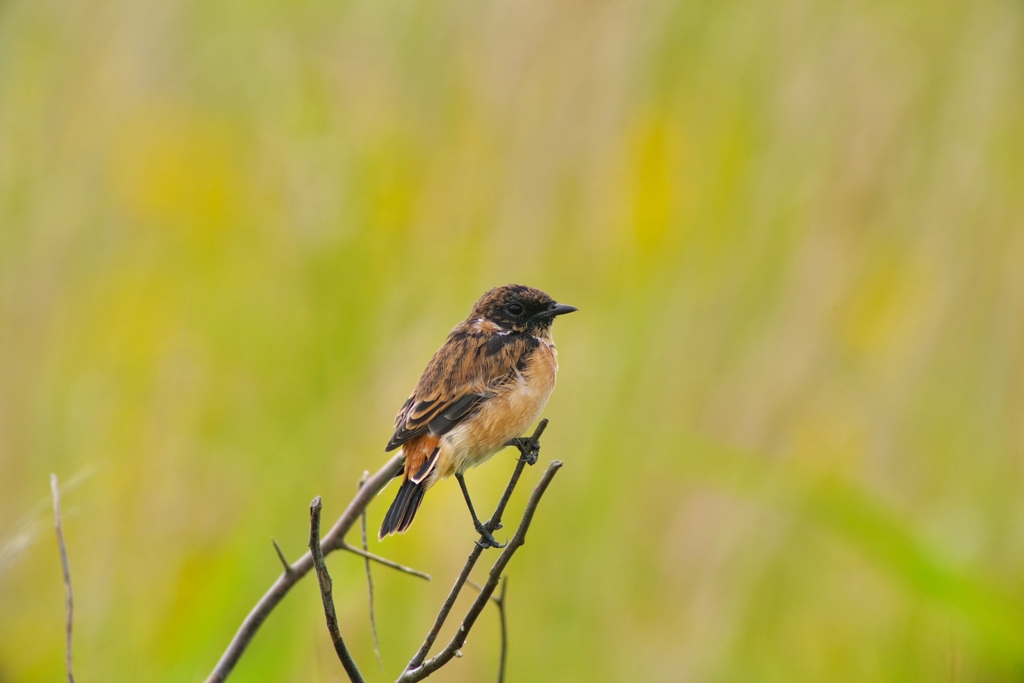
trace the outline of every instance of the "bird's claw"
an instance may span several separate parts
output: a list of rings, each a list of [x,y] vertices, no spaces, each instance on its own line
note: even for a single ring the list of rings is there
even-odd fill
[[[504,548],[508,543],[499,543],[493,536],[490,531],[481,524],[477,529],[481,536],[481,538],[475,542],[479,546],[484,549],[493,548]],[[501,525],[499,524],[495,530],[500,529]]]
[[[514,446],[519,450],[521,455],[520,460],[521,460],[532,466],[538,461],[540,449],[540,442],[527,438],[517,438],[510,441],[507,445]]]

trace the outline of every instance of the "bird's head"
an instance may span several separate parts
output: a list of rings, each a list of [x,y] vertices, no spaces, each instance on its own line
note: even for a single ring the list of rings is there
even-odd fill
[[[469,319],[482,319],[493,323],[505,330],[540,335],[549,331],[555,317],[578,310],[572,306],[558,303],[543,291],[522,285],[511,284],[489,290],[475,303]]]

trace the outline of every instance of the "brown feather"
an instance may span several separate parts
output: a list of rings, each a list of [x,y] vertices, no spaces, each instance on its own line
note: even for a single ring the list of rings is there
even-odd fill
[[[469,318],[455,327],[429,362],[412,393],[395,416],[395,430],[385,450],[390,451],[401,447],[405,456],[404,481],[382,524],[380,536],[403,531],[410,525],[426,490],[439,480],[484,462],[513,438],[521,435],[540,415],[554,387],[557,370],[557,354],[550,336],[551,318],[542,314],[558,305],[543,292],[515,284],[490,290],[475,304]],[[508,308],[510,300],[520,306],[518,311]]]
[[[514,377],[521,360],[538,346],[537,338],[529,334],[505,332],[490,322],[470,319],[460,324],[450,333],[446,341],[429,362],[410,397],[396,416],[396,429],[386,449],[390,451],[427,432],[440,436],[474,412],[470,410],[450,420],[444,420],[447,411],[467,397],[479,397],[477,403],[489,399],[507,382]]]
[[[419,483],[430,471],[420,472],[428,463],[436,450],[440,438],[428,433],[413,439],[403,445],[403,452],[405,456],[405,463],[404,478]]]
[[[548,339],[536,349],[525,356],[521,371],[517,370],[513,379],[498,386],[490,400],[486,401],[474,415],[441,439],[437,461],[432,468],[428,484],[483,463],[513,438],[521,435],[539,417],[553,390],[557,371],[557,354],[553,343]]]

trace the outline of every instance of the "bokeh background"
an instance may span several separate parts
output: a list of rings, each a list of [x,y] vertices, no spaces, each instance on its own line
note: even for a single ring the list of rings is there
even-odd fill
[[[332,521],[354,492],[361,473],[379,468],[394,416],[430,355],[484,289],[511,281],[535,285],[582,310],[556,323],[562,366],[541,458],[565,461],[509,574],[510,681],[1022,681],[1024,668],[1024,9],[1016,0],[865,2],[711,0],[594,2],[113,0],[7,0],[0,5],[0,682],[59,681],[63,668],[63,589],[48,503],[48,473],[59,473],[76,597],[76,673],[81,681],[202,681],[245,614],[280,571],[271,536],[294,558],[305,549],[310,498],[320,494]],[[374,664],[361,560],[339,553],[329,557],[343,629],[370,681],[392,680],[417,645],[475,539],[456,485],[432,490],[411,532],[370,548],[433,574],[433,583],[375,569],[384,677]],[[238,681],[341,681],[313,581],[305,580],[269,619],[234,673]],[[441,681],[492,681],[498,656],[497,613],[489,610]],[[514,464],[511,450],[468,476],[482,507],[493,504]],[[516,516],[540,469],[532,469],[509,512]],[[370,527],[378,526],[388,500],[371,506]]]

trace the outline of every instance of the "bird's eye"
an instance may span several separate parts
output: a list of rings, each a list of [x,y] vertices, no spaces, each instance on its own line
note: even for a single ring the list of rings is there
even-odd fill
[[[524,308],[521,304],[517,303],[512,303],[507,306],[506,309],[510,314],[517,317],[523,314]]]

